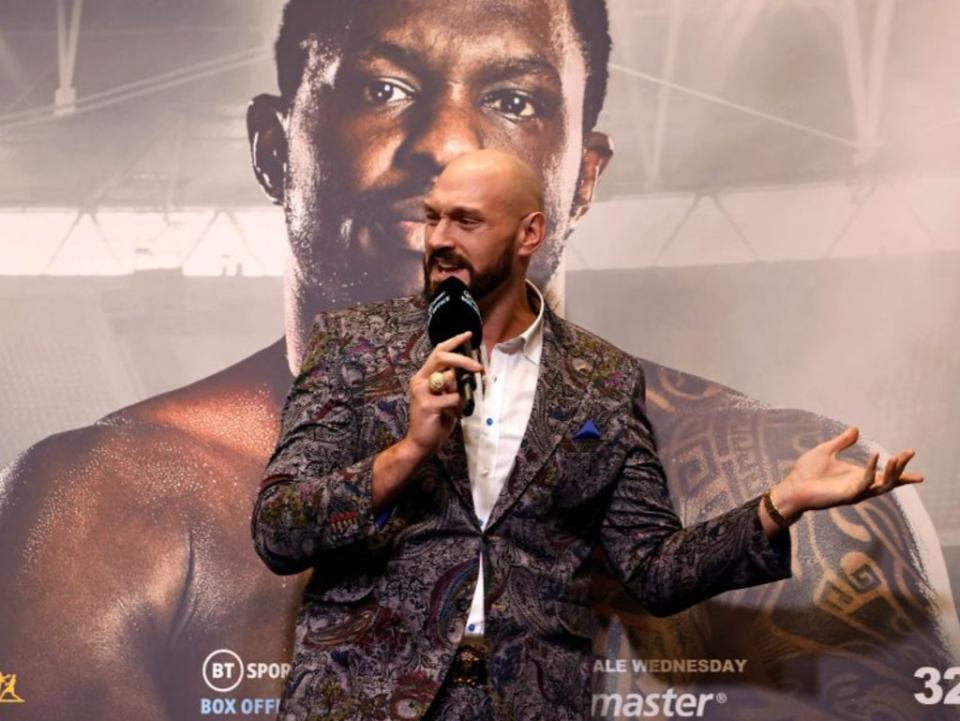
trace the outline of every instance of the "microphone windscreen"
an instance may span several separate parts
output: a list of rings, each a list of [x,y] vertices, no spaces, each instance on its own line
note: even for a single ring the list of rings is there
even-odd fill
[[[472,331],[471,345],[473,349],[479,348],[482,338],[482,320],[479,308],[469,292],[465,283],[455,276],[451,276],[439,284],[428,308],[428,334],[433,346],[451,337],[467,331]]]

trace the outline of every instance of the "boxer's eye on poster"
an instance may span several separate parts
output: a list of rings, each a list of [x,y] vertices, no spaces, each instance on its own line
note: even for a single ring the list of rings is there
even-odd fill
[[[363,86],[363,98],[372,105],[386,105],[412,101],[417,91],[409,85],[395,79],[377,79]]]
[[[506,89],[489,93],[481,100],[486,106],[508,118],[519,121],[532,120],[542,115],[543,111],[542,104],[534,97],[529,94],[519,91]]]

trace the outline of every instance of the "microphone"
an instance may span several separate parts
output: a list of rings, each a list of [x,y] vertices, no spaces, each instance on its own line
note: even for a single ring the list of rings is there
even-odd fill
[[[451,276],[439,284],[428,308],[428,334],[431,342],[434,346],[443,341],[469,330],[472,334],[470,341],[460,346],[455,351],[477,360],[476,352],[482,340],[482,320],[479,308],[469,292],[465,283],[455,276]],[[468,416],[473,414],[476,383],[474,374],[460,368],[455,368],[458,389],[464,401],[463,415]]]

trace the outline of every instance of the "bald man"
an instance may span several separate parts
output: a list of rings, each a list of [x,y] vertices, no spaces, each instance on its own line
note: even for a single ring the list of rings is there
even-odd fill
[[[592,710],[590,653],[595,624],[588,603],[590,554],[601,544],[621,580],[642,606],[658,616],[671,614],[725,591],[790,577],[790,525],[805,511],[851,504],[923,478],[903,471],[912,451],[897,454],[879,474],[874,454],[865,469],[835,458],[858,438],[854,428],[802,455],[786,477],[754,500],[685,530],[674,512],[644,406],[644,378],[639,360],[553,315],[526,272],[543,240],[547,221],[537,175],[516,156],[484,149],[449,162],[425,201],[424,291],[429,298],[443,281],[455,275],[471,289],[484,319],[480,362],[454,352],[471,334],[460,334],[429,349],[424,299],[415,296],[318,315],[284,411],[279,443],[267,466],[251,524],[257,553],[279,575],[313,569],[297,619],[293,665],[284,685],[281,719],[588,719]],[[482,375],[475,413],[465,417],[455,378],[455,368]],[[703,717],[708,699],[688,694],[682,709]]]

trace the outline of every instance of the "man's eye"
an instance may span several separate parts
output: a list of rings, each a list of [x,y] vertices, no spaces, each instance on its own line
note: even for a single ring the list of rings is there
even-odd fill
[[[394,81],[384,80],[377,80],[367,84],[363,90],[363,95],[365,100],[371,103],[378,104],[387,104],[405,101],[411,98],[414,92],[412,88],[398,83]]]
[[[489,94],[484,102],[495,111],[515,119],[531,119],[540,115],[540,106],[529,94],[510,90],[512,91],[499,91]]]

